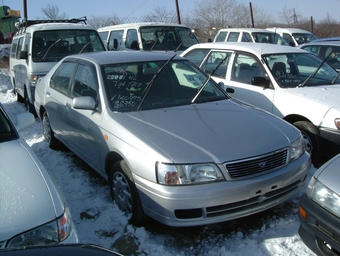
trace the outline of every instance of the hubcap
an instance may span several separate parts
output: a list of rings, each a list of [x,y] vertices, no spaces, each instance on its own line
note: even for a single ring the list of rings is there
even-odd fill
[[[117,171],[114,175],[112,183],[112,188],[114,196],[114,198],[118,206],[121,210],[127,214],[132,214],[132,197],[130,188],[126,179],[124,175],[118,172]]]

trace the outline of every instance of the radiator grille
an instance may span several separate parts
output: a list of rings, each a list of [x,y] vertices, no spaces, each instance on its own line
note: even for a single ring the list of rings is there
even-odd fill
[[[241,161],[233,162],[225,164],[225,166],[229,173],[232,178],[239,178],[253,175],[277,169],[287,164],[288,150],[284,148],[284,150],[273,152],[269,154],[257,157],[250,159],[246,159]]]

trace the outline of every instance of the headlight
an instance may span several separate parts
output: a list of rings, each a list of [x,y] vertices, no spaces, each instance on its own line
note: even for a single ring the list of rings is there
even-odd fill
[[[202,183],[219,181],[224,179],[224,178],[218,167],[216,165],[207,163],[205,164],[198,164],[178,165],[174,165],[159,163],[157,163],[157,170],[158,183],[168,185],[182,185]]]
[[[306,191],[307,196],[317,203],[318,204],[332,213],[337,216],[340,217],[340,199],[339,195],[327,187],[322,183],[313,177],[310,182]]]
[[[298,139],[291,144],[290,149],[290,162],[291,162],[299,158],[305,151],[305,143],[301,135]]]
[[[17,236],[12,239],[9,243],[7,247],[10,248],[19,247],[34,246],[52,244],[60,243],[68,237],[71,232],[71,216],[68,208],[66,208],[65,213],[58,219],[48,223],[35,229],[28,231]]]

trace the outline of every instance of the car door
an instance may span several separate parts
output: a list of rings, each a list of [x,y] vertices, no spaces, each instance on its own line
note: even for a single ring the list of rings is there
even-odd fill
[[[67,142],[73,151],[85,161],[94,168],[99,171],[101,170],[100,155],[100,145],[103,141],[103,137],[100,128],[100,124],[102,117],[101,107],[99,97],[98,82],[96,70],[93,64],[82,62],[77,65],[72,79],[70,84],[70,97],[67,97],[65,104],[67,129],[68,137]],[[95,109],[75,109],[73,106],[73,101],[78,97],[92,97],[96,103]]]

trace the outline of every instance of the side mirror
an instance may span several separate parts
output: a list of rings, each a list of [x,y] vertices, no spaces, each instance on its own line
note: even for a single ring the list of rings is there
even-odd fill
[[[115,37],[113,43],[113,50],[117,50],[118,48],[118,41]]]
[[[28,57],[28,52],[26,50],[22,50],[21,52],[20,50],[19,58],[22,59],[26,59],[27,61]]]
[[[265,88],[268,88],[270,84],[270,82],[269,78],[263,77],[253,77],[251,81],[252,85],[261,86]]]
[[[95,100],[90,96],[85,96],[81,97],[76,97],[73,99],[73,103],[72,105],[74,109],[81,109],[90,110],[94,110],[96,105]]]
[[[139,50],[139,48],[137,40],[133,40],[131,43],[130,48],[135,50]]]

